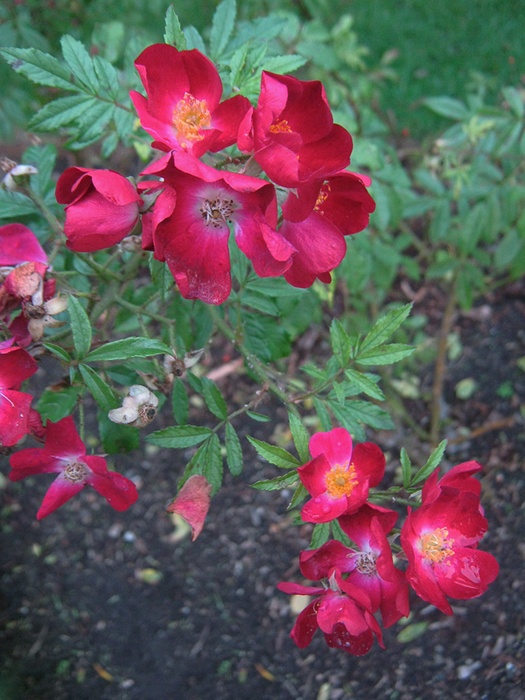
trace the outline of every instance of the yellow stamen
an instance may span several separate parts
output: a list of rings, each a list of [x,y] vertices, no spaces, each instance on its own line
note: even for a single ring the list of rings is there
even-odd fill
[[[183,98],[179,101],[173,113],[173,124],[177,134],[177,138],[180,144],[185,147],[203,139],[204,135],[199,132],[204,129],[211,127],[211,115],[209,111],[205,100],[197,100],[194,96],[189,93],[185,93]]]
[[[333,466],[326,476],[327,494],[333,498],[340,498],[343,496],[349,496],[358,482],[355,472],[355,468],[352,462],[349,466],[335,465]]]
[[[283,120],[271,125],[269,129],[271,133],[290,133],[293,131],[286,120]]]
[[[448,528],[438,528],[433,531],[423,534],[420,539],[420,548],[425,558],[433,564],[441,562],[448,557],[453,555],[455,551],[450,547],[454,544],[454,539],[448,537]]]

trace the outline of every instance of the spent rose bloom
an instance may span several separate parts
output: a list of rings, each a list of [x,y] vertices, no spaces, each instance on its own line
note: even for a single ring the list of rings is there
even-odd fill
[[[139,207],[143,201],[130,181],[118,173],[110,170],[97,170],[71,166],[64,171],[57,182],[56,191],[56,198],[59,203],[66,205],[64,231],[67,238],[67,247],[78,252],[90,252],[110,247],[118,243],[133,230],[139,218]]]
[[[321,630],[329,647],[337,648],[353,655],[360,656],[366,654],[372,646],[375,634],[380,646],[384,648],[381,629],[371,610],[372,604],[366,591],[343,579],[339,570],[333,568],[325,573],[328,580],[328,587],[316,587],[287,582],[282,582],[277,585],[278,589],[287,594],[317,596],[314,600],[306,606],[298,616],[290,634],[290,636],[299,648],[305,648],[310,644],[317,629]],[[301,571],[305,577],[309,577],[309,567],[301,562]]]
[[[9,475],[10,480],[17,481],[40,473],[59,473],[49,488],[37,513],[37,519],[42,519],[60,507],[89,484],[117,511],[123,511],[130,507],[138,498],[137,490],[133,482],[119,473],[108,470],[104,457],[87,455],[85,446],[78,434],[72,417],[69,416],[55,423],[48,421],[45,434],[45,443],[43,448],[27,448],[14,453],[10,459],[11,471]]]
[[[354,512],[366,501],[370,487],[377,486],[384,474],[385,458],[380,448],[373,443],[360,443],[353,446],[352,436],[343,428],[336,428],[328,432],[313,435],[308,445],[313,459],[298,469],[299,478],[312,497],[302,508],[301,516],[304,521],[317,523],[328,522],[342,515]]]
[[[275,230],[277,222],[277,204],[274,186],[263,180],[226,171],[218,171],[186,153],[174,151],[151,165],[144,171],[144,175],[157,175],[163,178],[164,192],[158,196],[150,213],[145,215],[146,229],[145,245],[153,247],[155,259],[167,262],[182,295],[189,299],[199,299],[207,303],[220,304],[225,301],[231,290],[230,259],[228,244],[231,224],[237,246],[252,262],[256,273],[261,277],[281,275],[290,264],[294,248]]]
[[[439,480],[437,468],[426,482],[422,492],[422,505],[415,510],[410,510],[401,531],[401,544],[408,560],[407,579],[419,597],[435,606],[447,615],[453,612],[447,597],[464,600],[480,596],[498,575],[499,566],[492,554],[476,549],[488,526],[479,500],[480,484],[472,475],[481,470],[481,465],[474,461],[468,461],[453,468]]]
[[[134,90],[130,94],[143,128],[154,138],[153,146],[161,150],[184,150],[198,158],[208,151],[216,152],[235,143],[240,123],[250,106],[248,99],[239,95],[221,102],[223,88],[221,79],[215,65],[197,49],[180,51],[171,45],[155,44],[145,49],[134,62],[147,94],[147,98]]]
[[[0,342],[0,447],[11,446],[15,444],[25,435],[31,431],[30,423],[32,395],[17,390],[20,384],[34,374],[38,368],[37,363],[26,350],[14,345],[14,338]]]
[[[178,514],[191,526],[192,532],[192,542],[196,539],[202,531],[209,508],[210,504],[210,496],[212,487],[204,476],[194,474],[188,478],[174,499],[168,507],[166,512]]]
[[[278,75],[263,71],[261,79],[261,88],[257,107],[249,110],[240,127],[238,145],[243,152],[253,153],[254,158],[270,179],[279,185],[292,188],[305,183],[322,179],[349,166],[352,147],[352,137],[342,126],[333,123],[333,118],[322,84],[318,81],[303,81],[291,76]]]

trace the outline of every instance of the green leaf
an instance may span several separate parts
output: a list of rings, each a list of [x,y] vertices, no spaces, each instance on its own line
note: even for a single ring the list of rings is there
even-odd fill
[[[216,434],[210,432],[208,439],[199,447],[188,464],[185,470],[182,481],[186,481],[192,474],[202,474],[212,486],[212,494],[215,494],[221,486],[223,470],[219,439]]]
[[[371,329],[360,344],[359,348],[358,357],[365,351],[376,347],[384,343],[401,325],[410,313],[413,304],[408,304],[390,311],[375,322]]]
[[[351,341],[342,325],[338,319],[333,319],[330,328],[330,337],[332,350],[335,356],[336,356],[341,367],[345,367],[349,361],[351,348]]]
[[[389,414],[382,408],[374,404],[367,401],[357,400],[348,400],[341,406],[335,401],[330,402],[331,407],[334,412],[345,416],[345,420],[351,424],[358,422],[369,426],[378,430],[389,430],[395,427]]]
[[[506,87],[501,90],[506,101],[510,107],[512,111],[517,118],[522,119],[524,115],[525,107],[524,103],[523,98],[519,90],[513,87]]]
[[[207,439],[213,433],[210,429],[205,427],[190,425],[182,426],[171,426],[165,429],[157,431],[148,435],[145,440],[160,447],[173,448],[184,448],[196,445]]]
[[[43,345],[44,347],[57,357],[63,361],[68,364],[71,363],[71,358],[68,352],[62,347],[49,342],[44,342]]]
[[[295,412],[288,410],[288,416],[290,428],[293,439],[299,458],[303,464],[310,460],[309,447],[310,436],[303,422]]]
[[[424,634],[428,628],[429,624],[428,622],[418,622],[406,625],[398,634],[396,638],[398,642],[403,643],[408,643],[416,639]]]
[[[80,363],[78,368],[88,389],[101,409],[106,413],[115,408],[119,405],[118,399],[111,388],[102,378],[97,372],[87,365]]]
[[[429,457],[426,463],[416,472],[409,486],[414,486],[427,479],[428,477],[440,463],[447,445],[447,440],[445,439],[436,447]]]
[[[313,401],[314,407],[320,421],[320,426],[322,430],[326,432],[332,430],[332,422],[328,411],[325,404],[318,397],[314,396]]]
[[[359,393],[363,393],[370,397],[383,402],[385,399],[383,392],[376,384],[379,379],[378,375],[364,374],[353,369],[344,370],[347,378],[356,389],[358,389]]]
[[[189,26],[184,29],[184,34],[187,44],[187,50],[198,49],[202,53],[206,53],[206,48],[203,40],[201,36],[196,28],[192,26]]]
[[[233,476],[237,476],[241,474],[243,469],[243,454],[241,444],[237,434],[231,423],[227,423],[225,429],[225,436],[226,458],[228,468]]]
[[[165,22],[164,43],[174,45],[180,52],[187,49],[186,39],[182,30],[179,18],[174,9],[173,5],[170,5],[166,11]]]
[[[305,64],[308,59],[298,54],[291,54],[279,56],[269,57],[264,59],[264,70],[280,74],[287,74],[296,70]]]
[[[13,192],[0,188],[0,219],[15,219],[19,217],[34,214],[38,211],[36,206],[30,198],[18,192]]]
[[[215,383],[211,380],[203,376],[202,381],[202,387],[204,399],[209,410],[218,418],[223,420],[227,419],[228,411],[226,403],[220,391]]]
[[[77,94],[72,96],[62,97],[47,104],[34,115],[30,122],[31,128],[37,129],[43,131],[51,131],[56,130],[66,125],[70,124],[83,115],[87,106],[93,98],[85,94]]]
[[[76,355],[77,359],[84,359],[91,347],[92,335],[91,323],[87,314],[80,302],[71,294],[68,300],[68,312],[70,317],[71,327]]]
[[[218,6],[213,17],[210,35],[210,54],[215,60],[219,59],[227,46],[234,28],[236,15],[236,5],[235,0],[223,0]]]
[[[96,75],[92,59],[83,44],[69,35],[64,35],[61,40],[62,53],[75,78],[93,94],[97,94],[99,90],[99,82]]]
[[[403,487],[407,489],[410,484],[411,477],[412,471],[412,466],[411,461],[404,447],[401,448],[400,457],[402,476]]]
[[[139,429],[123,424],[117,424],[111,421],[105,411],[99,410],[98,417],[99,433],[103,448],[108,454],[128,453],[138,449],[140,444]]]
[[[297,487],[293,495],[287,510],[290,510],[296,507],[306,499],[309,495],[306,489],[302,483],[298,483]]]
[[[189,411],[189,403],[187,393],[184,384],[180,379],[176,378],[173,383],[172,396],[172,407],[174,418],[179,425],[184,425],[187,423]]]
[[[270,463],[280,468],[289,469],[293,469],[302,465],[294,456],[284,449],[264,442],[252,437],[248,436],[248,440],[254,447],[260,456]]]
[[[328,522],[326,523],[320,523],[316,524],[313,530],[310,545],[310,549],[316,549],[320,547],[327,542],[330,536],[330,523]]]
[[[53,422],[57,422],[63,418],[72,414],[76,406],[78,398],[82,391],[83,387],[79,386],[70,386],[57,390],[46,388],[38,400],[36,407],[41,416],[43,421],[49,420]]]
[[[257,412],[251,411],[247,411],[246,414],[248,416],[252,419],[258,422],[263,422],[263,423],[271,421],[271,417]]]
[[[373,348],[364,353],[360,354],[355,358],[358,363],[366,366],[375,365],[375,366],[392,364],[401,360],[409,356],[414,352],[415,348],[405,344],[388,344],[378,348]]]
[[[466,120],[469,116],[469,111],[464,103],[459,100],[450,97],[444,96],[442,97],[431,97],[422,100],[422,103],[434,112],[442,116],[459,121]]]
[[[295,470],[282,476],[267,480],[261,480],[254,483],[251,486],[256,489],[261,490],[268,491],[284,489],[295,484],[298,480],[297,472]]]
[[[37,84],[69,90],[76,89],[74,84],[71,80],[70,71],[66,68],[54,57],[37,49],[31,48],[27,49],[23,49],[11,47],[1,49],[0,52],[15,71],[23,75]]]
[[[106,344],[92,351],[85,359],[89,361],[109,361],[129,359],[139,357],[148,357],[160,354],[172,354],[172,350],[165,344],[158,340],[141,337],[131,337],[114,341]]]

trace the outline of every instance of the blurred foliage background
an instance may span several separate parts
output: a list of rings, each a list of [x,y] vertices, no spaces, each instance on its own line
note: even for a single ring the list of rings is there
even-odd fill
[[[332,28],[346,15],[351,15],[355,32],[364,50],[361,57],[370,72],[386,62],[394,71],[382,87],[378,103],[397,131],[407,130],[418,139],[443,127],[444,121],[434,114],[419,108],[422,96],[446,94],[461,98],[467,91],[483,89],[493,98],[501,86],[520,83],[525,71],[525,8],[523,0],[448,0],[430,3],[425,0],[405,0],[398,2],[386,0],[242,0],[238,5],[238,16],[243,19],[266,16],[269,12],[294,13],[301,22],[314,21],[319,27]],[[162,39],[164,16],[170,0],[117,0],[109,4],[103,0],[21,0],[0,5],[0,46],[31,46],[57,54],[62,34],[69,34],[86,43],[111,45],[117,63],[148,44]],[[12,86],[5,98],[0,126],[0,135],[10,133],[10,125],[19,124],[27,112],[28,85],[21,79],[14,81],[6,64],[0,66],[0,81]],[[197,0],[191,3],[175,2],[174,6],[183,26],[193,25],[201,32],[207,27],[219,2],[212,0]]]

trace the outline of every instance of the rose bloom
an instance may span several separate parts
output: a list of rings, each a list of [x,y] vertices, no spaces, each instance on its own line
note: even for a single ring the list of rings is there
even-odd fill
[[[372,646],[375,635],[380,645],[384,648],[380,626],[371,611],[372,604],[366,591],[343,579],[339,570],[333,568],[325,573],[328,580],[328,587],[317,587],[285,582],[278,583],[277,588],[286,594],[316,596],[314,600],[306,606],[298,616],[290,634],[290,636],[299,648],[305,648],[310,644],[317,629],[321,630],[329,647],[337,648],[352,655],[360,656],[366,654]],[[300,565],[301,571],[305,577],[315,580],[318,571],[312,571],[307,561],[301,561]]]
[[[155,258],[167,262],[182,295],[189,299],[199,299],[207,303],[219,304],[226,300],[231,290],[229,243],[231,225],[237,246],[252,262],[256,274],[262,277],[281,275],[289,266],[294,249],[275,229],[277,222],[277,206],[275,188],[266,181],[226,171],[218,171],[186,153],[174,151],[147,168],[143,175],[157,175],[163,178],[164,191],[157,198],[151,211],[144,216],[145,233],[144,244],[153,248]]]
[[[0,342],[0,447],[11,446],[15,444],[30,431],[30,420],[32,395],[18,390],[20,384],[34,374],[38,368],[37,363],[27,351],[14,345],[14,338]]]
[[[304,521],[317,523],[328,522],[342,515],[356,511],[368,499],[369,487],[377,486],[384,474],[385,466],[385,458],[380,448],[373,443],[360,443],[354,446],[351,435],[343,428],[336,428],[328,432],[313,435],[308,445],[313,459],[298,469],[299,478],[312,497],[302,508],[301,516]]]
[[[218,71],[212,62],[197,49],[180,51],[171,45],[155,44],[145,49],[134,62],[147,94],[147,98],[135,91],[131,91],[130,95],[138,114],[143,128],[155,139],[153,146],[162,150],[184,150],[198,158],[208,151],[216,152],[235,143],[240,122],[250,107],[248,99],[239,95],[221,102],[223,87]]]
[[[370,183],[369,178],[346,171],[342,171],[324,180],[298,187],[289,194],[283,205],[283,222],[279,232],[297,249],[291,264],[284,274],[285,279],[294,286],[303,288],[311,286],[317,278],[326,283],[331,281],[331,273],[342,261],[347,249],[345,237],[361,231],[368,225],[370,214],[375,210],[375,203],[365,186]]]
[[[488,525],[479,501],[480,483],[472,476],[483,468],[474,460],[456,466],[439,480],[437,468],[424,485],[422,492],[422,504],[417,510],[410,510],[401,532],[401,544],[408,560],[407,579],[419,597],[435,606],[447,615],[453,612],[447,597],[464,600],[480,596],[497,577],[499,569],[497,561],[491,554],[477,549],[477,545],[487,530]]]
[[[119,173],[109,170],[95,170],[71,166],[64,171],[57,182],[56,191],[56,198],[59,203],[66,205],[65,210],[66,218],[64,228],[68,248],[78,252],[90,252],[110,247],[118,243],[132,231],[139,219],[139,205],[143,202],[132,183]]]
[[[10,459],[11,471],[8,478],[13,481],[18,481],[27,477],[43,473],[57,473],[58,475],[49,488],[37,513],[37,519],[42,519],[60,507],[89,484],[117,511],[123,511],[129,508],[138,498],[137,490],[133,482],[117,472],[109,471],[104,457],[87,455],[85,446],[78,434],[72,417],[69,416],[55,423],[48,421],[45,430],[45,443],[43,448],[27,448],[14,453]]]
[[[335,543],[340,550],[340,557],[333,565],[338,567],[342,573],[348,573],[348,580],[367,591],[372,601],[372,612],[380,610],[384,626],[389,628],[402,617],[408,616],[410,611],[409,606],[408,588],[405,573],[395,567],[390,544],[387,538],[395,524],[398,516],[397,512],[366,502],[358,511],[350,515],[343,515],[338,520],[341,529],[358,547],[354,550],[349,550],[340,543]]]
[[[290,76],[278,75],[263,71],[261,79],[261,89],[257,107],[249,110],[240,127],[238,145],[242,151],[252,153],[254,158],[270,179],[279,185],[291,188],[316,180],[322,179],[349,166],[352,147],[352,137],[342,126],[333,123],[333,119],[323,86],[319,81],[303,81]]]

